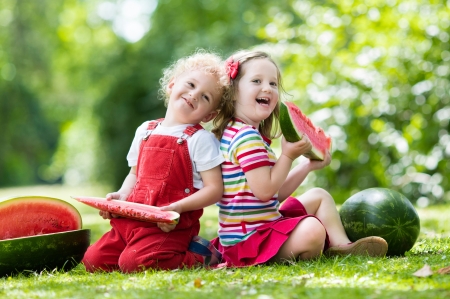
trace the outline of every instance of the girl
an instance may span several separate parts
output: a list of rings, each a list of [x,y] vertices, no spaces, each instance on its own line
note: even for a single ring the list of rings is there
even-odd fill
[[[223,159],[218,142],[211,133],[203,129],[199,122],[208,122],[217,115],[225,87],[228,83],[221,59],[214,54],[199,52],[191,56],[178,60],[164,72],[164,76],[161,80],[161,89],[165,97],[167,108],[165,119],[144,122],[137,130],[127,157],[128,163],[131,169],[120,190],[106,195],[106,199],[124,200],[161,207],[162,210],[172,210],[181,214],[178,225],[157,224],[116,217],[105,211],[99,211],[102,217],[109,220],[112,228],[87,250],[83,262],[87,270],[91,272],[97,270],[131,272],[141,271],[149,268],[160,269],[171,269],[200,265],[205,261],[203,256],[188,251],[190,240],[199,233],[199,219],[203,212],[203,208],[217,202],[223,193],[223,186],[220,168]]]
[[[218,204],[219,208],[219,237],[211,242],[221,252],[226,263],[235,266],[246,266],[270,262],[280,262],[293,259],[310,259],[320,256],[323,250],[327,254],[353,254],[375,256],[384,256],[387,250],[387,244],[384,239],[377,237],[368,237],[351,244],[345,232],[333,199],[328,192],[319,188],[312,189],[297,198],[289,197],[303,181],[309,172],[326,167],[331,159],[329,152],[323,161],[315,161],[304,158],[291,170],[292,162],[298,157],[312,148],[306,137],[295,143],[289,143],[282,139],[282,153],[278,160],[269,146],[273,133],[277,131],[279,108],[279,92],[282,88],[280,70],[267,53],[255,51],[240,51],[231,56],[227,61],[227,68],[230,79],[229,99],[224,105],[214,121],[215,127],[212,132],[221,140],[221,150],[225,158],[222,168],[222,174],[225,188],[223,197]],[[280,201],[285,203],[279,208]]]

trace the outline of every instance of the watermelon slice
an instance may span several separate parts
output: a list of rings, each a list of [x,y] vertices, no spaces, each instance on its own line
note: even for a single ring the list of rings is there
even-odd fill
[[[97,209],[102,210],[128,218],[149,222],[161,222],[171,224],[177,224],[179,220],[180,216],[177,212],[171,211],[161,211],[159,207],[119,200],[106,200],[106,198],[78,196],[72,196],[72,198]]]
[[[81,229],[82,225],[82,219],[80,214],[75,207],[65,201],[55,198],[40,196],[24,196],[20,197],[7,198],[0,201],[0,240],[39,235],[62,232]]]
[[[282,102],[280,106],[280,126],[285,139],[289,142],[296,142],[302,139],[302,135],[306,135],[312,144],[311,151],[303,155],[306,157],[313,160],[324,160],[325,155],[331,148],[331,138],[327,135],[324,132],[320,127],[316,127],[308,117],[294,104],[290,102]]]

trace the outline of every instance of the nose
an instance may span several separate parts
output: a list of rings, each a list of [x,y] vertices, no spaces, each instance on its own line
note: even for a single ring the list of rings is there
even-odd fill
[[[191,90],[189,93],[189,95],[193,100],[198,101],[197,96],[198,98],[198,91]]]
[[[271,93],[272,91],[272,89],[269,83],[267,83],[263,85],[263,89],[261,89],[265,92]]]

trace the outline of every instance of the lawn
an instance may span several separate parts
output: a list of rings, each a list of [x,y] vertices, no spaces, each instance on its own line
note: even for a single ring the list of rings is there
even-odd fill
[[[321,257],[317,260],[283,265],[261,266],[237,269],[157,271],[147,271],[136,274],[123,274],[118,272],[90,274],[80,265],[68,272],[52,271],[0,278],[0,298],[184,298],[255,298],[259,299],[278,298],[406,298],[450,298],[450,274],[438,274],[437,270],[450,265],[450,205],[441,205],[418,210],[421,220],[421,232],[418,240],[413,249],[403,257],[385,258],[348,257],[330,258]],[[84,228],[91,229],[92,242],[98,239],[109,227],[108,221],[102,219],[95,210],[71,200],[70,195],[104,196],[110,190],[100,187],[79,188],[58,186],[48,187],[35,187],[0,189],[0,197],[24,195],[43,195],[61,198],[73,204],[82,214]],[[209,238],[214,236],[217,224],[215,207],[208,207],[202,219],[202,236]],[[413,274],[426,265],[430,267],[434,274],[424,277],[418,277]]]

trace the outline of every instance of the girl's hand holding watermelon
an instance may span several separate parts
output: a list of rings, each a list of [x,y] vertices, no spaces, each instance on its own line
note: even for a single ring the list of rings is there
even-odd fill
[[[282,145],[281,143],[282,151],[282,155],[286,155],[289,159],[294,160],[300,156],[310,151],[312,147],[312,146],[307,137],[304,138],[299,141],[295,142],[287,142],[283,135],[282,140]]]
[[[309,163],[311,171],[321,169],[329,165],[331,161],[331,155],[329,151],[327,150],[325,153],[323,161],[319,160],[306,159]]]

